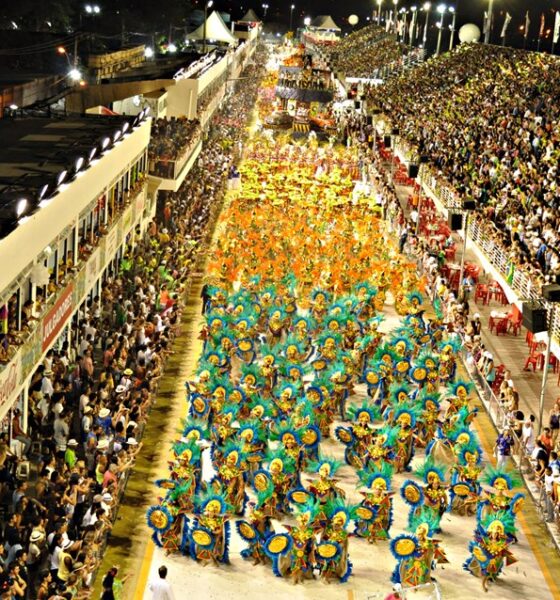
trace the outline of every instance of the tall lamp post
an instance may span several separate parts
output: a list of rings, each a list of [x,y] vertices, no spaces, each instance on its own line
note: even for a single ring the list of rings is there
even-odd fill
[[[377,23],[379,27],[381,23],[381,9],[383,0],[377,0],[378,9],[377,16]]]
[[[453,14],[452,20],[452,24],[450,26],[450,41],[449,50],[450,52],[453,48],[454,44],[454,40],[456,21],[456,11],[455,7],[449,7],[449,11]]]
[[[423,37],[423,47],[426,48],[427,44],[427,38],[429,22],[429,16],[430,12],[431,4],[430,2],[425,2],[423,6],[423,9],[426,14],[425,19]]]
[[[267,14],[267,9],[268,11],[269,6],[266,2],[265,4],[262,4],[263,11],[263,19],[265,19]]]
[[[444,16],[447,9],[446,4],[441,4],[437,6],[437,11],[440,15],[440,19],[437,25],[438,29],[439,29],[438,33],[436,53],[437,57],[440,53],[442,36]]]
[[[417,20],[418,14],[417,7],[412,5],[410,9],[412,14],[410,29],[409,34],[409,45],[413,47],[416,37]]]
[[[293,4],[291,4],[290,9],[290,26],[289,30],[292,31],[293,19],[293,10],[295,9],[295,5]]]
[[[490,42],[490,37],[493,19],[493,0],[489,0],[488,10],[488,14],[486,24],[484,43],[489,44]]]
[[[213,5],[213,0],[206,0],[204,6],[204,13],[203,36],[203,54],[206,54],[207,50],[207,26],[206,21],[207,23],[207,17],[208,9],[212,7]]]

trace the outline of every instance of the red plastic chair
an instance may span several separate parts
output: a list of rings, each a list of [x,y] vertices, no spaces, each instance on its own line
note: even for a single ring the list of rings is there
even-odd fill
[[[526,361],[524,368],[524,370],[529,370],[529,366],[533,366],[533,373],[537,370],[541,355],[531,352]]]
[[[478,300],[482,300],[482,305],[487,305],[489,300],[488,291],[488,286],[484,284],[476,284],[475,295],[475,304]]]
[[[510,318],[506,317],[501,319],[496,323],[496,332],[495,332],[497,336],[501,334],[507,335],[510,323],[509,319]]]
[[[518,315],[517,317],[511,318],[508,317],[509,323],[509,328],[515,336],[519,335],[523,320],[522,315]]]

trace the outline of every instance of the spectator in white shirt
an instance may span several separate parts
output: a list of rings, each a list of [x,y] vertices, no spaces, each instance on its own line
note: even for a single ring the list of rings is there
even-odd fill
[[[167,572],[167,567],[161,566],[158,570],[159,578],[153,580],[149,585],[149,589],[152,593],[152,600],[176,600],[170,585],[166,580]]]
[[[48,394],[51,398],[54,392],[54,388],[51,379],[53,373],[50,369],[44,371],[42,380],[41,385],[41,392],[44,394]]]

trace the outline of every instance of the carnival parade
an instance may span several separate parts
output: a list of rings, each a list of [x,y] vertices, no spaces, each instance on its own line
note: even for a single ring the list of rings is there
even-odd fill
[[[293,584],[344,583],[352,579],[354,550],[361,545],[373,562],[378,552],[392,552],[394,567],[386,578],[401,588],[413,588],[445,577],[450,515],[468,522],[473,538],[464,542],[463,571],[477,578],[487,593],[515,562],[517,519],[525,501],[520,479],[512,469],[494,467],[482,449],[475,425],[478,411],[473,401],[473,386],[458,359],[461,338],[445,329],[441,313],[427,302],[425,284],[412,260],[400,251],[387,221],[374,209],[370,199],[356,194],[354,183],[360,174],[356,150],[308,137],[300,141],[256,132],[246,145],[209,253],[203,298],[204,324],[200,332],[203,347],[196,370],[185,385],[186,410],[169,461],[169,475],[157,481],[160,499],[146,514],[156,544],[166,552],[227,571],[234,556],[229,542],[235,531],[244,544],[239,555],[250,565],[269,570]],[[394,524],[394,511],[407,515],[405,523]]]
[[[493,1],[414,6],[411,0],[333,3],[331,16],[319,0],[244,6],[224,0],[105,2],[81,5],[74,0],[45,0],[0,6],[0,447],[0,600],[473,600],[560,600],[560,132],[560,13],[546,0],[503,2],[497,11]]]

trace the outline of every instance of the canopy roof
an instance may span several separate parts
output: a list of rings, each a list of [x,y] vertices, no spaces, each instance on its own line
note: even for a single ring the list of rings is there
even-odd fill
[[[260,20],[256,13],[255,13],[253,9],[249,9],[245,14],[240,20],[242,22],[259,22]]]
[[[206,40],[214,40],[227,43],[236,43],[237,40],[228,29],[218,11],[214,11],[206,20]],[[204,23],[195,30],[187,35],[187,38],[193,40],[202,40],[204,37]]]
[[[315,18],[311,25],[312,28],[318,29],[335,30],[340,31],[340,27],[338,27],[330,15],[320,15]]]

